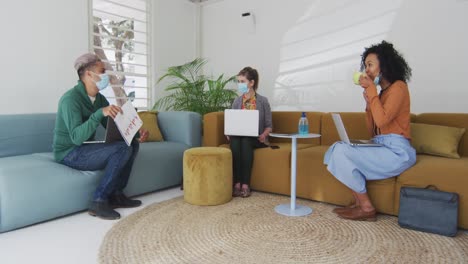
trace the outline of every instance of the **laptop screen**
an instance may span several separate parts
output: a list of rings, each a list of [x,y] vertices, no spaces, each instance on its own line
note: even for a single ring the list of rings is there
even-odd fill
[[[338,132],[340,139],[344,142],[350,144],[350,141],[345,129],[344,125],[341,118],[340,114],[336,113],[332,113],[332,117]]]

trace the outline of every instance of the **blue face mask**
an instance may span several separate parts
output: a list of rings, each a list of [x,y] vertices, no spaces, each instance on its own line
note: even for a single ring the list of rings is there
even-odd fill
[[[238,92],[242,94],[244,94],[248,92],[248,88],[247,83],[238,83]]]
[[[374,82],[375,85],[377,86],[379,84],[381,76],[381,74],[379,74],[379,75],[375,77]]]
[[[105,73],[99,75],[101,81],[95,82],[98,89],[101,91],[108,87],[110,81],[109,80],[109,76]]]

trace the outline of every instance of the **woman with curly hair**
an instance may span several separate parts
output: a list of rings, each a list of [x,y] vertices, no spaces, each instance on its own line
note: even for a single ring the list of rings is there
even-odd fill
[[[325,154],[324,162],[331,173],[352,191],[355,201],[354,203],[344,208],[337,208],[333,210],[339,216],[346,219],[376,221],[376,211],[367,193],[366,186],[366,180],[380,180],[396,176],[400,174],[415,164],[416,160],[416,153],[410,142],[410,97],[407,82],[411,76],[411,69],[399,52],[395,50],[393,44],[383,41],[366,49],[362,55],[361,68],[366,70],[359,78],[359,85],[364,89],[363,93],[366,103],[366,115],[367,125],[375,142],[383,145],[378,147],[356,147],[342,142],[338,142],[332,145]],[[377,85],[380,85],[380,93],[377,93]]]

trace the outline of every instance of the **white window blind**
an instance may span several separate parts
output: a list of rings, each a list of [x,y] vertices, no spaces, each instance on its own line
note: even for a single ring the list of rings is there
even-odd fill
[[[111,104],[115,104],[120,105],[125,102],[127,97],[133,98],[133,105],[139,109],[148,109],[151,97],[150,39],[150,28],[151,24],[150,13],[150,9],[151,0],[90,0],[90,50],[98,55],[106,65],[106,71],[110,77],[112,89],[106,89],[102,91]]]

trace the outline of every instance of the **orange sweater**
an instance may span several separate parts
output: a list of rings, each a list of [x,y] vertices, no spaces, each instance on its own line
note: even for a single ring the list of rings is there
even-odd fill
[[[401,135],[410,140],[410,97],[408,87],[406,83],[402,81],[396,81],[388,87],[382,94],[381,98],[379,98],[375,84],[370,86],[366,90],[366,96],[369,102],[366,109],[367,117],[367,125],[370,130],[372,135],[375,136],[374,123],[380,132],[379,134],[396,134]]]

